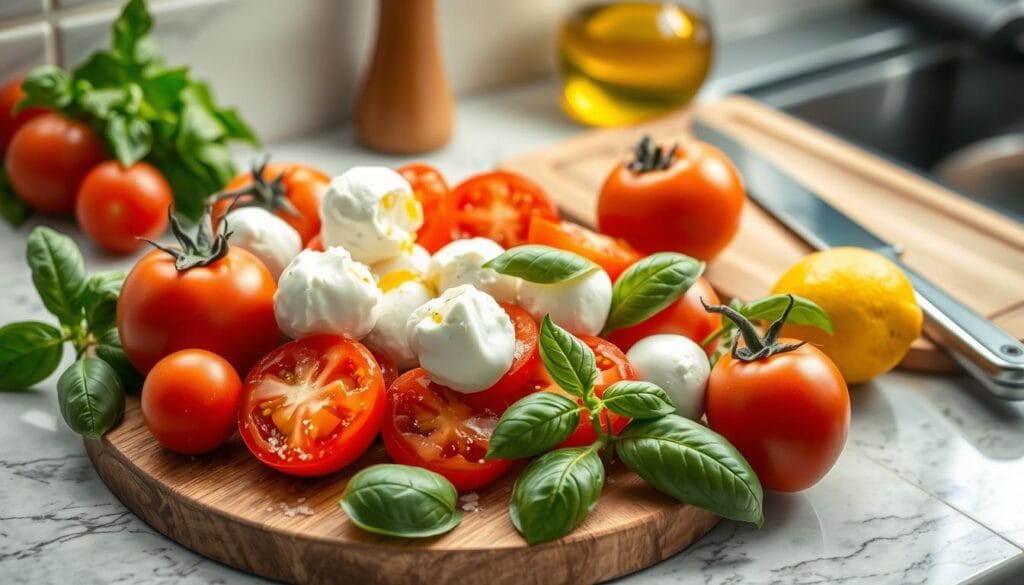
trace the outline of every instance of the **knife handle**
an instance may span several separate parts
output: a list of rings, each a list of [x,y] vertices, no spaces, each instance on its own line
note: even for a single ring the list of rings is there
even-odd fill
[[[1024,400],[1024,344],[957,300],[899,261],[900,266],[913,284],[919,304],[925,316],[925,331],[927,335],[944,347],[965,370],[984,385],[987,390],[1004,400]]]

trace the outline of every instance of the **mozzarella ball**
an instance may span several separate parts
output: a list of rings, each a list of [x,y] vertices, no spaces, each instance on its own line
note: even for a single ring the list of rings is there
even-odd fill
[[[481,268],[484,263],[504,253],[505,249],[491,239],[478,237],[453,241],[440,249],[432,257],[427,270],[427,279],[431,281],[440,292],[461,285],[471,285],[500,301],[515,302],[520,279],[499,273],[489,268]]]
[[[598,335],[604,326],[610,310],[612,295],[612,281],[604,270],[597,269],[563,282],[548,284],[535,283],[524,281],[519,285],[518,304],[539,321],[548,313],[555,323],[576,335]]]
[[[410,317],[415,310],[433,298],[432,289],[418,280],[408,280],[383,293],[380,315],[374,328],[365,338],[366,343],[388,354],[401,371],[417,366],[417,357],[410,346],[407,331],[407,325]]]
[[[321,252],[306,250],[297,255],[282,273],[274,299],[275,312],[281,332],[295,339],[315,334],[334,334],[360,339],[373,329],[379,317],[383,295],[366,266],[354,260],[344,248],[334,247]]]
[[[355,260],[369,265],[389,259],[411,250],[417,231],[423,223],[422,205],[416,199],[408,182],[398,173],[388,167],[354,167],[332,180],[321,201],[322,240],[325,247],[339,246],[347,249]]]
[[[223,219],[219,230],[231,233],[229,243],[253,254],[262,261],[276,281],[286,266],[302,249],[301,238],[297,231],[279,217],[262,208],[254,207],[243,207],[232,211]]]
[[[408,320],[407,331],[410,347],[420,363],[434,382],[464,393],[480,392],[494,385],[511,367],[515,350],[515,330],[510,318],[493,297],[469,285],[461,285],[444,291],[441,296],[422,305],[413,312]]]
[[[685,336],[671,334],[659,334],[643,338],[631,347],[627,354],[639,377],[664,389],[671,399],[679,415],[694,420],[699,420],[703,414],[706,385],[711,369],[708,357],[700,346]]]
[[[378,280],[392,273],[400,271],[407,271],[417,275],[425,275],[427,271],[431,258],[429,253],[424,247],[414,243],[411,249],[394,257],[374,264],[370,266],[371,271]]]

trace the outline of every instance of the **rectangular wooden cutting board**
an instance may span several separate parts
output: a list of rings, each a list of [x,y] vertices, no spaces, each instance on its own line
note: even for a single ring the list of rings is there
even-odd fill
[[[752,148],[877,235],[902,247],[904,261],[946,290],[1017,337],[1024,338],[1024,227],[896,164],[858,148],[818,128],[745,97],[733,96],[712,104],[700,106],[637,127],[591,131],[564,142],[501,162],[500,167],[527,175],[547,188],[567,216],[589,226],[594,226],[597,194],[608,172],[644,134],[668,143],[689,137],[692,118],[697,117]],[[745,207],[740,232],[727,249],[708,266],[707,277],[724,296],[748,299],[766,295],[783,270],[811,251],[811,247],[753,203]],[[907,368],[928,371],[953,371],[957,368],[945,353],[923,338],[916,342],[902,365]]]

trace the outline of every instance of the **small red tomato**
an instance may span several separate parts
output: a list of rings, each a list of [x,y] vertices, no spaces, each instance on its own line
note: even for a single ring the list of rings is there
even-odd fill
[[[0,158],[6,153],[7,146],[14,134],[19,128],[30,120],[46,112],[44,108],[27,108],[15,114],[13,111],[16,105],[24,99],[25,94],[21,87],[24,78],[19,77],[11,80],[0,90]]]
[[[73,212],[75,206],[75,199],[80,185],[85,175],[106,158],[104,145],[87,124],[67,118],[57,113],[46,113],[31,120],[19,128],[9,143],[5,161],[5,168],[10,182],[19,198],[32,208],[43,213],[61,214]]]
[[[648,319],[636,325],[614,331],[607,337],[624,351],[628,351],[638,341],[649,336],[664,333],[682,335],[700,344],[704,339],[721,326],[721,315],[706,312],[701,304],[701,300],[709,304],[716,305],[720,303],[719,298],[707,280],[700,277],[681,298]]]
[[[146,243],[139,238],[157,239],[168,227],[167,209],[173,202],[171,187],[156,168],[144,162],[137,162],[126,170],[118,161],[104,161],[87,174],[79,189],[76,204],[76,218],[83,232],[103,248],[114,253],[126,254],[136,251]]]
[[[327,174],[311,166],[297,163],[271,162],[255,169],[262,180],[254,183],[253,177],[258,176],[251,172],[241,174],[232,179],[224,188],[224,192],[235,192],[245,189],[252,189],[261,200],[261,205],[271,210],[298,232],[303,244],[319,234],[321,224],[319,208],[323,195],[329,186],[330,178]],[[214,226],[218,226],[231,201],[226,199],[216,202],[213,213]],[[289,205],[295,213],[290,212],[281,205]],[[274,180],[281,175],[281,181]]]
[[[181,454],[200,454],[210,452],[225,443],[235,431],[242,386],[239,376],[228,362],[212,352],[196,349],[187,349],[170,354],[156,364],[145,379],[141,396],[141,409],[145,423],[152,434],[164,447]]]
[[[627,241],[640,251],[648,254],[660,251],[674,251],[704,260],[712,260],[731,240],[739,226],[741,212],[746,196],[741,177],[729,159],[714,146],[695,140],[685,141],[669,152],[653,145],[646,137],[638,147],[634,159],[616,166],[608,176],[600,192],[598,203],[598,225],[601,232]]]

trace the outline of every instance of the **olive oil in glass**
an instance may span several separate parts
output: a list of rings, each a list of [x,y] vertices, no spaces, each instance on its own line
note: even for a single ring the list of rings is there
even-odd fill
[[[633,124],[682,107],[694,97],[706,78],[712,60],[713,42],[710,28],[696,2],[644,2],[628,1],[585,6],[573,14],[561,27],[559,42],[560,64],[563,83],[561,100],[563,107],[570,117],[585,124],[597,126],[616,126]]]

